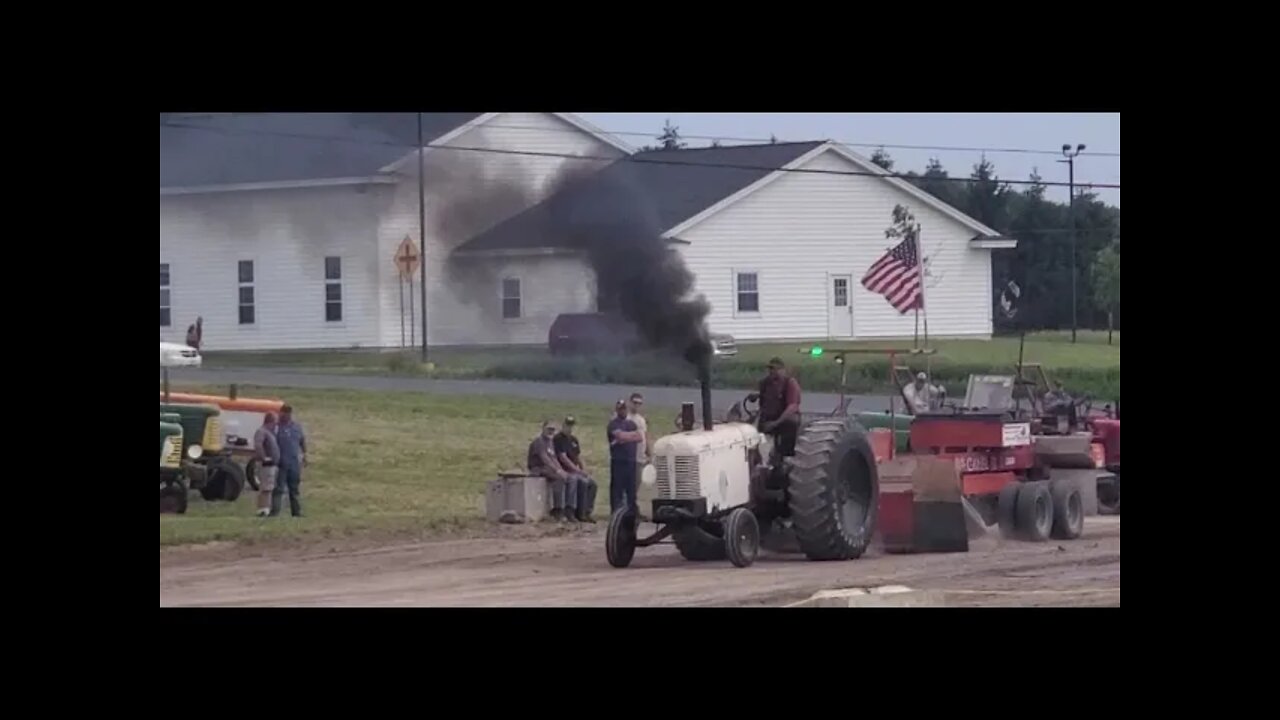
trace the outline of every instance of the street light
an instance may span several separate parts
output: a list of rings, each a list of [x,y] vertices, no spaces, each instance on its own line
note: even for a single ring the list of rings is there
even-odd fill
[[[1062,153],[1066,159],[1057,161],[1067,163],[1069,167],[1069,215],[1071,246],[1071,293],[1072,325],[1071,342],[1076,344],[1078,323],[1077,318],[1077,237],[1074,207],[1074,159],[1087,148],[1081,142],[1073,151],[1070,144],[1063,144]]]

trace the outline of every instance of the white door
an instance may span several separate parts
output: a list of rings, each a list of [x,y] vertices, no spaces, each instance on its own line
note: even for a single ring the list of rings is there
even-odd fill
[[[852,275],[830,275],[828,284],[829,288],[828,295],[828,337],[833,338],[851,338],[853,334],[853,322],[851,296]]]

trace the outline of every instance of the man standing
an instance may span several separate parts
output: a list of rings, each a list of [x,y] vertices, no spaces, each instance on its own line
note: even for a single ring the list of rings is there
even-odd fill
[[[198,317],[196,323],[189,326],[186,337],[186,344],[199,351],[202,343],[202,317]]]
[[[637,460],[638,456],[637,444],[643,441],[643,436],[638,432],[636,424],[627,417],[628,405],[624,400],[619,399],[615,404],[615,417],[607,424],[607,437],[610,449],[610,496],[611,512],[616,512],[619,508],[628,507],[635,515],[639,513],[636,495],[636,486],[638,470]]]
[[[293,420],[293,409],[289,404],[281,407],[276,433],[280,456],[276,484],[271,497],[270,516],[278,516],[281,510],[282,500],[286,487],[289,495],[291,514],[295,517],[302,517],[300,498],[301,472],[306,463],[306,440],[303,427]]]
[[[570,486],[573,482],[556,457],[553,440],[558,433],[553,421],[546,420],[542,423],[540,434],[528,445],[527,466],[530,474],[545,478],[552,505],[550,516],[558,522],[571,521],[575,520],[572,512],[566,510],[572,507],[576,497],[570,497]]]
[[[254,456],[257,463],[257,476],[259,480],[259,490],[257,502],[257,516],[266,517],[270,511],[273,493],[276,486],[277,468],[280,458],[280,450],[276,435],[276,416],[269,412],[265,414],[262,426],[256,430],[253,438]]]
[[[789,376],[785,364],[781,358],[773,357],[767,365],[768,375],[759,383],[759,398],[760,406],[759,415],[760,431],[773,436],[780,455],[784,457],[789,457],[794,455],[799,426],[799,416],[801,397],[801,389],[798,381]]]
[[[595,523],[592,514],[598,488],[595,480],[589,476],[581,459],[580,443],[574,434],[576,419],[571,415],[564,419],[561,432],[554,436],[553,445],[556,458],[569,476],[569,481],[575,485],[576,503],[567,503],[566,512],[576,512],[576,519],[581,522]]]
[[[636,431],[640,433],[641,439],[637,447],[637,464],[641,467],[650,463],[651,459],[651,452],[647,429],[647,420],[642,414],[644,399],[641,393],[635,392],[630,395],[628,417],[636,426]]]

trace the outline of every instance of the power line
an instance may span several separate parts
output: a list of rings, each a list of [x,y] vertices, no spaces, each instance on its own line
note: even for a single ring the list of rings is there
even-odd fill
[[[855,142],[836,139],[832,141],[852,147],[959,152],[973,152],[999,154],[1030,154],[1052,156],[1061,156],[1061,150],[1043,150],[1023,148],[1003,148],[923,145]],[[692,135],[680,134],[679,139],[715,140],[758,144],[771,143],[775,138],[741,137],[718,135]],[[580,132],[572,128],[556,129],[533,126],[505,125],[494,123],[486,123],[484,127],[536,130],[573,133]],[[601,131],[611,135],[642,137],[658,140],[659,136],[651,132],[627,131],[603,129]],[[1107,157],[1120,158],[1120,152],[1081,152],[1081,156]],[[790,142],[778,139],[778,142]]]
[[[768,172],[780,172],[825,175],[850,176],[861,176],[935,182],[972,182],[971,178],[912,175],[890,172],[828,170],[811,168],[788,168],[730,163],[703,163],[673,159],[654,159],[629,155],[621,158],[539,151],[427,144],[425,148],[455,151],[466,151],[505,155],[548,157],[577,160],[596,160],[609,163],[621,161],[645,164],[684,166],[706,168],[710,167]],[[171,121],[159,123],[165,127],[190,129],[231,134],[273,136],[322,141],[345,142],[413,149],[414,145],[392,141],[379,141],[278,131],[223,128]],[[1054,187],[1059,186],[1067,187],[1069,183],[1050,181],[1010,180],[1000,179],[998,184]],[[1093,188],[1120,189],[1119,184],[1087,183]],[[698,150],[685,150],[692,153]]]

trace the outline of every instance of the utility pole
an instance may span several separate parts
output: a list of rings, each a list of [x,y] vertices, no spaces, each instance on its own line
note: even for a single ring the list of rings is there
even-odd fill
[[[1071,340],[1073,344],[1077,342],[1078,316],[1077,318],[1077,228],[1074,206],[1075,195],[1074,188],[1074,158],[1086,149],[1085,144],[1078,144],[1073,151],[1069,144],[1064,144],[1061,149],[1066,159],[1058,161],[1067,163],[1069,168],[1069,217],[1071,260],[1071,321],[1072,325]]]
[[[418,172],[419,216],[420,293],[421,299],[422,363],[428,362],[428,322],[426,281],[427,277],[427,259],[425,229],[424,157],[425,151],[423,136],[423,122],[422,113],[418,112],[417,118]]]

